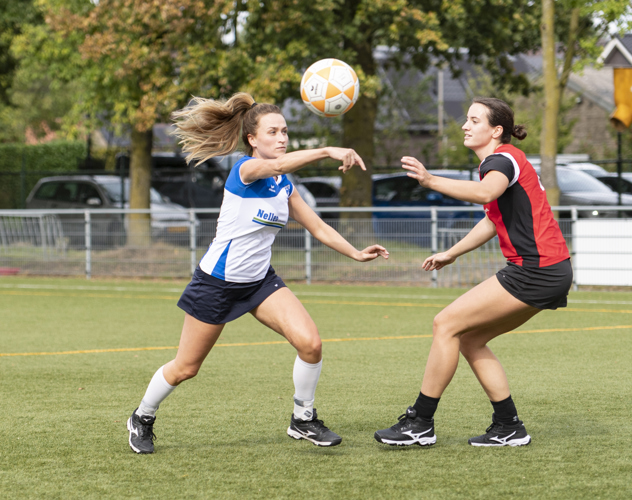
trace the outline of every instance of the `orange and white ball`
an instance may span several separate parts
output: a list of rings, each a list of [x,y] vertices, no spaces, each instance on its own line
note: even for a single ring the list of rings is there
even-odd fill
[[[340,116],[350,110],[356,102],[360,93],[360,87],[358,78],[353,68],[344,62],[333,58],[318,61],[311,65],[305,72],[302,78],[300,89],[302,99],[307,108],[319,116],[328,117]]]

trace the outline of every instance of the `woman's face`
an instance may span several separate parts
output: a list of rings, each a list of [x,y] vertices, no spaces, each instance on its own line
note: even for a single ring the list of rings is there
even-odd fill
[[[288,138],[288,131],[286,122],[282,114],[270,113],[260,117],[258,127],[255,135],[248,135],[249,142],[253,149],[253,156],[262,159],[275,159],[286,153]]]
[[[487,115],[487,107],[479,103],[475,103],[468,109],[467,120],[461,129],[465,132],[464,141],[464,145],[473,150],[477,150],[490,144],[493,139],[500,139],[503,130],[502,126],[492,127],[489,123]]]

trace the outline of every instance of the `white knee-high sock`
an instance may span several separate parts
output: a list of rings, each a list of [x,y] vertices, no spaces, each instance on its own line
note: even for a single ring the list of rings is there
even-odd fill
[[[144,415],[155,416],[157,410],[161,402],[169,396],[169,395],[176,387],[169,384],[166,380],[163,373],[164,366],[159,368],[152,378],[145,394],[136,412],[139,416]]]
[[[294,366],[293,375],[293,379],[295,387],[294,402],[294,415],[297,419],[306,420],[311,420],[313,413],[314,396],[320,375],[322,366],[322,360],[315,364],[308,363],[300,359],[297,354]]]

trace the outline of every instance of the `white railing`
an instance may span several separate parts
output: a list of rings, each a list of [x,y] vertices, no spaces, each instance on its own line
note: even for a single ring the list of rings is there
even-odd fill
[[[215,234],[218,209],[194,209],[171,220],[163,213],[160,220],[150,210],[109,209],[69,210],[0,210],[0,270],[10,268],[22,274],[39,275],[83,275],[89,279],[93,276],[141,276],[183,278],[192,274]],[[417,284],[425,286],[470,286],[488,277],[505,264],[496,239],[457,259],[455,263],[438,272],[424,273],[420,265],[428,255],[448,248],[464,237],[483,215],[481,207],[472,207],[410,207],[322,208],[319,213],[358,249],[376,242],[388,247],[392,259],[362,264],[353,262],[321,244],[293,220],[281,230],[273,247],[272,264],[284,279],[325,282],[350,281]],[[621,215],[632,214],[632,206],[573,206],[553,208],[569,216],[558,221],[570,248],[574,267],[576,285],[591,284],[632,286],[632,218],[592,218],[594,213],[620,211]],[[129,214],[151,214],[142,239],[130,234]],[[342,218],[328,219],[330,213],[342,214]]]

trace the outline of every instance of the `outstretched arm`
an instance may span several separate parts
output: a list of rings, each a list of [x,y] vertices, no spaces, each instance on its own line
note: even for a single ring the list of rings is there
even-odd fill
[[[353,149],[329,147],[319,149],[298,151],[285,154],[275,159],[270,159],[266,160],[257,158],[245,162],[240,169],[241,178],[244,183],[248,184],[257,180],[294,172],[311,163],[322,159],[329,158],[341,161],[342,165],[338,169],[345,173],[355,165],[359,165],[362,170],[367,170],[361,158]]]
[[[461,240],[448,250],[444,252],[433,255],[427,258],[422,265],[423,269],[427,271],[438,270],[454,262],[458,257],[479,247],[497,235],[496,227],[486,215],[462,240]]]
[[[362,262],[373,260],[379,256],[388,259],[389,255],[388,251],[383,247],[379,245],[372,245],[362,250],[358,250],[334,229],[323,221],[304,201],[296,189],[289,198],[289,212],[290,216],[309,231],[314,237],[327,246],[348,257],[357,261]]]
[[[498,198],[507,188],[509,184],[508,178],[503,174],[497,171],[492,171],[487,174],[481,182],[457,180],[438,176],[431,175],[425,168],[423,164],[413,157],[406,156],[402,158],[402,168],[408,171],[408,176],[414,178],[423,186],[441,193],[463,201],[479,204],[486,204]]]

